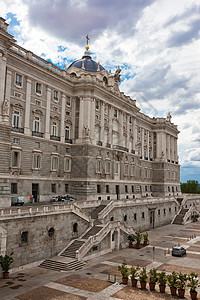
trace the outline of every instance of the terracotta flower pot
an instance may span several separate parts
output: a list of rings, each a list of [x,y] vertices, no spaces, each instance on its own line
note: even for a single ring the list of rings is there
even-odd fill
[[[140,280],[141,289],[146,289],[146,281],[142,282]]]
[[[192,291],[194,292],[190,291],[191,298],[192,300],[196,300],[197,298],[197,291]]]
[[[178,289],[178,294],[179,298],[184,298],[185,292],[186,291],[182,289]]]
[[[139,249],[140,248],[140,244],[136,244],[136,249]]]
[[[144,246],[147,246],[148,242],[149,241],[144,241]]]
[[[170,287],[171,294],[172,296],[176,296],[176,292],[177,288],[175,287]]]
[[[149,283],[150,291],[155,291],[155,283]]]
[[[166,286],[164,285],[159,285],[160,293],[165,293],[165,290]]]
[[[133,248],[133,244],[129,244],[129,248]]]
[[[122,278],[122,283],[125,285],[129,284],[128,283],[128,278]]]
[[[132,287],[136,287],[137,285],[137,279],[133,279],[131,280],[132,284]]]
[[[3,272],[3,279],[8,279],[9,277],[9,272]]]

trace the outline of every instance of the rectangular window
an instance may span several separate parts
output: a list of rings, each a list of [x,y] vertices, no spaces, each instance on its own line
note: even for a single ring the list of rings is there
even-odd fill
[[[12,166],[15,167],[19,167],[19,152],[15,151],[13,153],[13,157]]]
[[[158,209],[158,214],[160,217],[160,209]]]
[[[128,193],[128,187],[129,186],[125,185],[125,193]]]
[[[66,104],[69,108],[71,106],[71,102],[70,97],[67,97],[66,102]]]
[[[99,160],[97,160],[97,173],[100,173],[101,171],[101,161]]]
[[[17,194],[17,183],[11,183],[11,194]]]
[[[127,175],[128,175],[128,164],[125,164],[124,170],[124,174]]]
[[[52,169],[53,171],[57,171],[58,167],[58,157],[53,157],[52,160]]]
[[[21,242],[23,243],[27,243],[28,241],[28,231],[23,231],[21,234]]]
[[[19,98],[17,99],[21,99],[22,95],[22,94],[15,92],[14,93],[14,97]]]
[[[132,193],[134,193],[134,186],[132,185],[131,189],[132,187]]]
[[[15,83],[17,85],[21,87],[22,85],[22,76],[18,74],[16,74]]]
[[[20,143],[18,138],[14,138],[13,141],[14,144],[19,144]]]
[[[53,99],[57,101],[58,101],[58,91],[54,90]]]
[[[41,106],[41,101],[37,100],[35,100],[35,104],[39,106]]]
[[[41,95],[42,91],[41,88],[42,88],[41,84],[37,82],[36,85],[36,93]]]
[[[119,168],[118,167],[118,163],[115,163],[115,174],[118,174]]]
[[[101,193],[101,187],[99,183],[97,186],[97,193]]]
[[[70,127],[67,125],[65,128],[65,140],[69,140],[70,138]]]
[[[38,154],[34,155],[34,167],[35,169],[39,169],[40,167],[40,155],[36,155]]]
[[[57,123],[55,122],[53,122],[52,127],[52,136],[57,136]]]
[[[34,119],[34,131],[38,133],[40,132],[40,118],[36,116]]]
[[[106,193],[109,193],[109,185],[106,185]]]
[[[52,193],[56,193],[56,184],[51,184],[51,189]]]
[[[134,213],[134,218],[135,222],[137,219],[137,215],[138,214]]]
[[[67,184],[65,184],[65,192],[68,193],[69,191],[69,185]]]
[[[145,216],[144,212],[142,212],[142,213],[142,217],[144,220]]]
[[[110,161],[107,161],[106,164],[106,174],[110,174],[111,165]]]
[[[19,128],[19,119],[20,115],[19,111],[15,110],[13,112],[13,127],[15,128]]]
[[[65,170],[66,172],[70,172],[71,170],[71,159],[69,158],[68,157],[65,161]]]
[[[114,109],[114,117],[118,118],[117,117],[117,109]]]
[[[99,110],[99,101],[96,100],[95,102],[95,106],[96,110]]]

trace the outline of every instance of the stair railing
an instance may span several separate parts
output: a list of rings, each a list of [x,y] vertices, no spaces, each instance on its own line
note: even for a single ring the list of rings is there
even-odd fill
[[[177,214],[176,213],[171,222],[172,225],[173,223],[176,218],[180,213],[183,207],[181,205]]]
[[[90,223],[91,221],[91,217],[87,214],[78,206],[74,204],[70,204],[70,206],[71,212],[72,212],[80,217]]]
[[[91,236],[87,239],[87,240],[76,252],[76,259],[80,261],[91,248],[93,246],[99,243],[111,230],[115,228],[119,228],[121,229],[128,234],[134,233],[132,227],[130,227],[126,226],[119,221],[113,221],[108,223],[95,235]]]
[[[183,224],[187,224],[186,223],[189,217],[192,218],[190,217],[194,214],[198,214],[198,213],[197,209],[193,206],[190,206],[190,207],[186,213],[183,219]]]

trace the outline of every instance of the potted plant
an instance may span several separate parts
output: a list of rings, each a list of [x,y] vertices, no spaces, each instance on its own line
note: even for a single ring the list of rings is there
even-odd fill
[[[134,235],[131,235],[131,234],[127,236],[127,238],[129,242],[129,248],[133,248],[133,243],[135,239]]]
[[[120,271],[122,276],[122,282],[123,284],[127,284],[128,282],[128,275],[129,277],[128,266],[127,268],[126,263],[122,263],[124,264],[118,266],[118,271]]]
[[[139,231],[135,233],[136,247],[138,250],[140,248],[140,244],[142,239],[142,235]]]
[[[148,237],[148,232],[147,232],[143,234],[144,246],[147,246],[149,240]]]
[[[13,252],[9,255],[5,254],[7,255],[3,256],[1,254],[0,259],[0,264],[2,268],[3,272],[3,277],[4,279],[8,279],[9,278],[9,274],[10,266],[11,265],[13,261],[13,256],[12,258]]]
[[[146,281],[148,277],[146,271],[146,267],[143,267],[139,274],[139,278],[141,287],[141,289],[145,289],[146,287]]]
[[[158,276],[156,268],[152,268],[154,269],[150,269],[149,273],[150,271],[149,283],[150,291],[154,291],[155,289],[155,285],[158,279]]]
[[[132,286],[135,287],[137,286],[137,280],[138,272],[140,269],[141,268],[137,267],[132,266],[130,271],[131,275]]]
[[[163,272],[158,273],[158,279],[160,291],[161,293],[165,293],[165,289],[167,280],[166,272],[165,271],[161,271]]]
[[[199,284],[198,275],[193,272],[188,276],[189,284],[188,282],[187,286],[190,287],[190,292],[191,298],[192,300],[196,300],[197,298],[197,293],[196,288],[200,286]]]
[[[171,294],[172,296],[176,296],[177,284],[177,279],[178,277],[176,272],[174,270],[171,274],[167,275],[168,284],[170,288]]]
[[[182,274],[181,271],[178,275],[177,285],[178,289],[178,292],[179,298],[184,298],[185,293],[185,289],[187,280],[188,279],[186,274]]]

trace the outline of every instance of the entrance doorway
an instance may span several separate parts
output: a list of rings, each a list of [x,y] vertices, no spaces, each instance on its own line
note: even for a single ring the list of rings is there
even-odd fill
[[[153,211],[150,211],[150,228],[153,229],[154,227],[155,213],[154,209]]]
[[[34,198],[34,202],[38,202],[39,188],[39,184],[37,184],[33,183],[32,186],[32,194]]]
[[[114,186],[116,187],[116,190],[117,200],[119,200],[119,196],[120,192],[119,189],[119,185]]]

